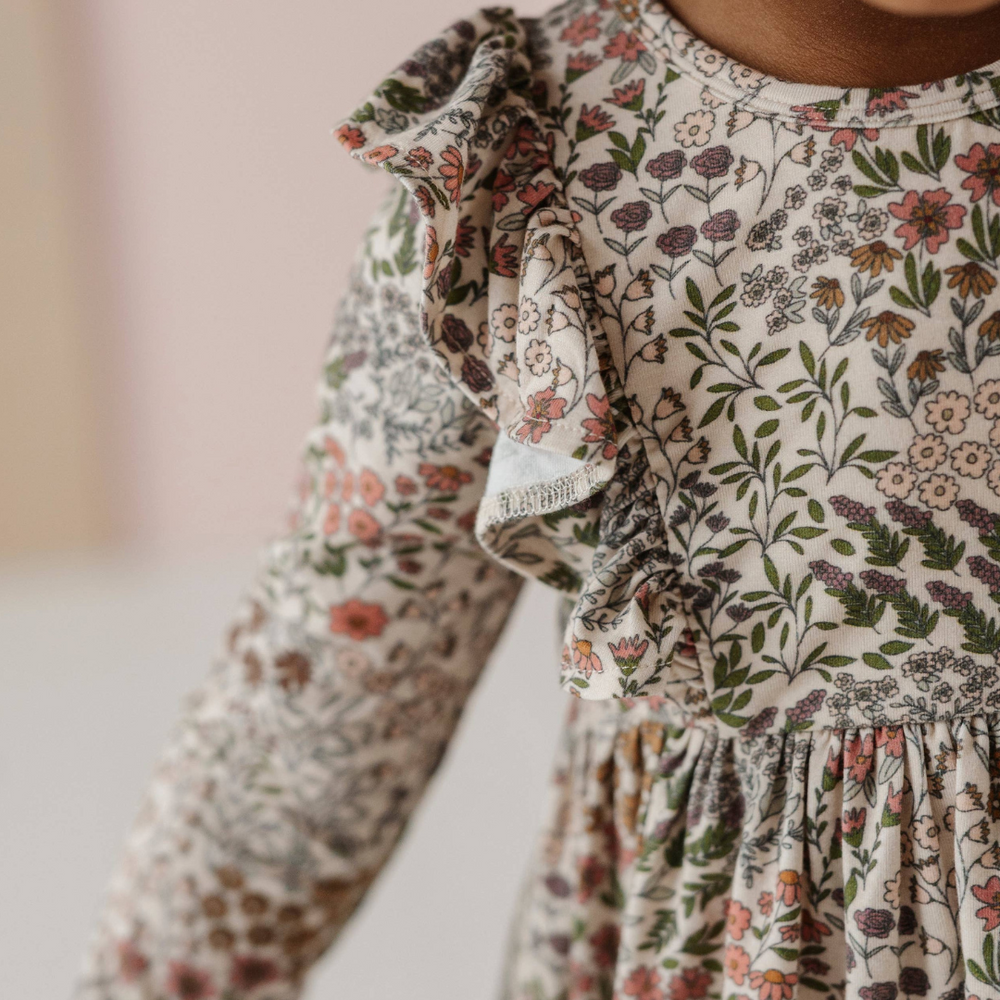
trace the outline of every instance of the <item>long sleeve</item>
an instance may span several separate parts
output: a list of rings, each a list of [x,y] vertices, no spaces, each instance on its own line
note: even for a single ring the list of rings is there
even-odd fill
[[[422,225],[404,188],[396,189],[368,232],[325,357],[318,422],[305,439],[303,480],[288,534],[268,546],[207,681],[193,695],[160,760],[103,907],[76,1000],[296,998],[309,967],[331,943],[387,859],[445,750],[462,708],[518,594],[520,578],[491,560],[477,545],[472,531],[496,429],[446,375],[419,330]]]

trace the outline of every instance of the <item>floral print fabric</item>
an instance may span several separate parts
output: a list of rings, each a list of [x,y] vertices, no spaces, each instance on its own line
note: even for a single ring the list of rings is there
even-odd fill
[[[1000,997],[1000,775],[996,723],[1000,696],[1000,64],[934,84],[870,90],[792,85],[733,62],[695,38],[652,0],[570,0],[538,21],[521,22],[506,8],[478,11],[426,45],[389,76],[335,133],[346,150],[403,182],[398,197],[374,227],[330,352],[321,425],[311,438],[297,527],[273,549],[226,657],[168,753],[95,948],[87,1000],[123,997],[289,996],[378,870],[426,780],[517,589],[515,570],[568,595],[560,683],[573,695],[548,828],[514,928],[504,994],[514,1000],[752,1000]],[[248,813],[261,817],[230,840],[230,822]]]

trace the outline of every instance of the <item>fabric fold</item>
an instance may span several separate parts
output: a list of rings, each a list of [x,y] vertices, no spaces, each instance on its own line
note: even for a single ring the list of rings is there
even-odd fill
[[[531,70],[524,27],[509,9],[494,8],[464,19],[401,65],[335,133],[352,155],[397,177],[411,191],[425,221],[423,330],[437,357],[463,392],[499,426],[506,439],[505,461],[490,473],[491,489],[479,518],[478,534],[485,547],[518,571],[573,589],[574,573],[561,568],[581,561],[574,547],[549,538],[551,526],[539,518],[582,503],[605,486],[614,474],[618,433],[606,382],[609,374],[593,309],[593,296],[576,226],[580,216],[569,208],[531,98]],[[529,551],[510,552],[497,528],[531,518],[539,522],[522,540]]]

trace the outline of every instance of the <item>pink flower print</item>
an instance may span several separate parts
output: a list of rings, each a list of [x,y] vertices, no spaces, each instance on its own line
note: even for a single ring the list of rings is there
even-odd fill
[[[432,489],[447,493],[456,493],[462,485],[470,483],[473,479],[471,474],[453,465],[440,466],[422,462],[418,469],[419,474],[424,477],[427,487]]]
[[[649,966],[638,966],[623,983],[623,990],[625,994],[638,1000],[664,1000],[664,992],[657,987],[661,980],[658,972]]]
[[[965,155],[956,155],[954,159],[957,167],[971,175],[962,181],[961,187],[971,192],[971,200],[975,202],[987,195],[991,196],[995,204],[1000,205],[1000,144],[989,144],[986,148],[980,143],[975,143]]]
[[[725,954],[724,967],[727,978],[738,986],[742,986],[746,975],[749,971],[750,957],[743,947],[736,945],[728,945]]]
[[[672,976],[669,985],[669,994],[670,1000],[702,1000],[707,994],[712,982],[712,974],[705,969],[696,967],[684,969],[680,974]]]
[[[542,436],[552,429],[551,421],[561,418],[567,402],[564,398],[556,397],[554,389],[548,388],[527,396],[527,411],[522,419],[522,424],[517,431],[517,437],[524,444],[529,437],[531,442],[537,444],[541,441]]]
[[[907,101],[920,95],[900,89],[872,89],[870,94],[865,113],[868,117],[876,115],[883,118],[895,111],[903,111],[908,109]]]
[[[757,905],[760,912],[763,916],[768,916],[772,913],[774,901],[774,894],[768,891],[762,892],[757,901]]]
[[[794,906],[799,900],[801,895],[802,881],[800,873],[792,869],[786,869],[779,872],[776,893],[776,898],[786,906]]]
[[[606,868],[594,855],[588,855],[577,859],[577,866],[579,877],[578,896],[579,902],[586,902],[600,886],[604,879],[607,872]]]
[[[632,62],[637,61],[640,53],[646,50],[646,46],[636,34],[629,32],[621,31],[604,46],[604,54],[608,59],[621,58],[625,61]]]
[[[373,506],[384,496],[385,488],[378,475],[371,470],[366,468],[361,471],[358,482],[359,492],[364,502],[369,506]]]
[[[726,923],[728,936],[733,940],[737,941],[742,940],[744,934],[750,927],[752,914],[750,910],[734,899],[729,899],[726,904]]]
[[[873,142],[877,141],[879,137],[879,130],[870,128],[864,129],[841,128],[835,130],[830,139],[830,146],[842,145],[847,152],[851,152],[859,136],[863,136],[865,140]]]
[[[863,736],[859,734],[845,742],[844,751],[844,765],[851,779],[858,783],[864,782],[873,767],[874,740],[870,733]]]
[[[382,145],[373,148],[363,153],[361,158],[367,163],[377,165],[389,159],[398,154],[397,147],[390,145]]]
[[[609,643],[609,648],[617,665],[622,668],[634,668],[638,666],[649,645],[648,640],[642,639],[638,634],[623,639],[618,643]]]
[[[119,974],[122,980],[127,983],[135,982],[149,967],[148,959],[136,946],[132,941],[120,941],[117,947],[119,966]]]
[[[460,199],[465,177],[465,166],[460,151],[454,146],[448,146],[441,155],[444,164],[440,167],[440,173],[444,181],[444,187],[450,194],[451,200],[457,203]]]
[[[614,443],[615,431],[610,402],[606,396],[599,397],[594,394],[587,394],[586,399],[588,407],[595,417],[584,419],[581,424],[588,432],[583,441],[589,443],[604,443],[602,454],[605,459],[612,459],[618,451]]]
[[[336,634],[345,634],[355,642],[380,636],[390,620],[380,604],[366,604],[357,599],[353,598],[344,604],[330,607],[330,631]]]
[[[895,235],[904,237],[904,250],[909,250],[923,239],[929,253],[936,253],[942,244],[948,241],[949,230],[959,228],[962,224],[966,211],[964,206],[948,204],[953,196],[943,187],[932,191],[926,191],[921,194],[914,190],[908,191],[901,202],[888,204],[888,209],[897,218],[904,221],[895,231]]]
[[[544,182],[526,184],[521,190],[517,191],[517,199],[523,203],[525,207],[521,210],[526,216],[548,199],[555,189],[555,185]]]
[[[374,545],[379,541],[381,533],[381,524],[367,511],[355,509],[348,516],[348,530],[365,545]]]
[[[334,134],[337,139],[346,149],[351,150],[357,149],[364,145],[364,133],[357,127],[346,124],[340,127]]]
[[[985,905],[976,911],[976,916],[984,921],[983,930],[989,932],[1000,926],[1000,877],[994,875],[990,877],[985,884],[971,887],[974,897]]]
[[[875,746],[882,748],[886,755],[899,758],[903,756],[904,744],[904,734],[901,727],[876,727],[875,734]]]
[[[560,36],[560,40],[567,41],[572,45],[579,47],[589,40],[595,40],[600,36],[599,26],[601,15],[598,11],[593,13],[580,15],[564,28]]]

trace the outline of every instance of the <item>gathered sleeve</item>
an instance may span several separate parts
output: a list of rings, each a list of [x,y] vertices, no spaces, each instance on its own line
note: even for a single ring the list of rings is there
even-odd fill
[[[407,190],[398,186],[369,230],[324,360],[319,421],[305,439],[303,478],[288,534],[268,546],[209,677],[192,698],[158,765],[98,921],[76,1000],[140,1000],[299,996],[305,974],[340,930],[389,856],[449,741],[459,715],[517,596],[521,578],[486,555],[475,541],[474,525],[497,428],[459,389],[421,331],[424,225]]]

